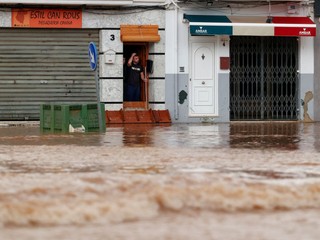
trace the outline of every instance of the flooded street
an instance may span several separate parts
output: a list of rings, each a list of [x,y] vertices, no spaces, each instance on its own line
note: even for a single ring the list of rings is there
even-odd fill
[[[266,123],[246,122],[248,123],[214,124],[135,125],[108,126],[106,133],[81,133],[63,134],[41,133],[38,126],[0,126],[0,239],[11,240],[27,240],[57,239],[61,240],[130,239],[136,240],[147,239],[203,239],[268,240],[316,240],[320,239],[320,123],[307,124],[290,122]]]

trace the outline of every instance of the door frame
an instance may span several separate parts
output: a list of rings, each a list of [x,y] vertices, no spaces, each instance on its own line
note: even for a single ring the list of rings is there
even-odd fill
[[[188,93],[189,97],[188,104],[188,116],[191,117],[215,117],[219,116],[218,101],[218,69],[219,57],[217,52],[218,41],[218,37],[214,36],[190,36],[189,39],[189,47],[188,51],[189,55],[189,67],[188,88]],[[213,69],[214,73],[213,74],[214,78],[213,83],[213,91],[214,109],[215,109],[214,113],[210,114],[198,114],[192,113],[191,108],[192,105],[193,91],[192,81],[191,80],[193,76],[193,61],[192,44],[194,43],[208,43],[213,44],[214,55],[213,58],[214,63]]]
[[[147,60],[149,56],[149,42],[126,42],[124,43],[123,44],[123,56],[127,62],[130,54],[127,54],[127,52],[125,52],[125,45],[129,46],[129,48],[134,48],[132,47],[137,46],[138,49],[139,47],[139,51],[137,51],[138,54],[140,59],[140,63],[144,70],[146,69],[147,64]],[[146,84],[142,84],[140,89],[141,93],[141,100],[136,102],[129,102],[124,100],[124,97],[123,100],[123,104],[124,108],[128,107],[139,108],[143,108],[148,109],[149,107],[149,80]],[[145,70],[144,73],[145,75],[149,75],[148,74]],[[123,88],[123,92],[125,95],[125,88]]]

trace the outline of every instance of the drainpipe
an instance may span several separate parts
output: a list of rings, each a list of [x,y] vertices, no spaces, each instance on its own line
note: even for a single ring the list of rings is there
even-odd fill
[[[178,89],[179,91],[178,86],[178,7],[175,3],[174,30],[174,60],[173,58],[174,64],[174,116],[175,120],[177,120],[179,119],[178,100],[178,94],[179,96]]]

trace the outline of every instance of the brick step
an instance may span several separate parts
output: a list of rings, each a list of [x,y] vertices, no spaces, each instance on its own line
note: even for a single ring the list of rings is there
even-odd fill
[[[136,101],[138,102],[123,102],[123,109],[126,110],[147,110],[146,106],[146,102],[140,101]]]
[[[122,109],[118,110],[109,110],[105,111],[106,115],[106,124],[132,123],[171,123],[171,121],[170,114],[168,110],[151,110],[153,109],[145,110],[125,110]]]

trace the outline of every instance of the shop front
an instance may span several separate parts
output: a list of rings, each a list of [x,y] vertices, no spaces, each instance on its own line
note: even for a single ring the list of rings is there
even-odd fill
[[[184,38],[180,43],[180,51],[178,55],[178,69],[183,71],[178,73],[178,94],[185,92],[185,99],[176,106],[176,118],[176,122],[214,122],[247,121],[300,120],[313,118],[313,102],[311,97],[313,92],[313,39],[316,34],[316,26],[309,16],[258,16],[241,14],[237,16],[225,15],[200,14],[195,11],[185,12],[176,13],[179,28],[178,39]],[[182,55],[187,56],[189,61],[182,61]],[[189,54],[182,53],[184,48]]]
[[[94,73],[90,68],[88,53],[89,42],[94,42],[97,47],[99,54],[98,72],[99,72],[100,101],[105,104],[105,109],[120,110],[126,105],[124,99],[124,89],[123,60],[130,52],[137,51],[141,55],[142,63],[145,68],[148,61],[153,63],[154,71],[148,73],[149,79],[148,86],[144,86],[143,92],[149,95],[141,95],[141,101],[150,108],[159,109],[164,109],[164,97],[158,94],[164,87],[164,68],[162,67],[164,59],[164,12],[161,6],[142,10],[137,12],[135,8],[120,8],[116,10],[111,10],[107,7],[91,5],[82,8],[74,3],[70,5],[50,5],[44,6],[30,5],[9,5],[0,11],[0,111],[0,120],[39,120],[40,104],[54,102],[70,104],[85,103],[95,103],[97,99]],[[132,37],[128,39],[128,34],[122,39],[123,32],[120,26],[129,26],[133,29],[153,25],[154,34],[158,39],[147,39],[148,34],[144,34],[144,38]]]
[[[99,31],[96,29],[82,29],[82,10],[46,9],[37,9],[13,8],[8,10],[8,14],[11,18],[11,27],[0,29],[0,38],[1,58],[0,73],[1,97],[0,105],[1,111],[1,120],[34,120],[39,118],[39,106],[41,103],[53,101],[72,103],[79,102],[91,102],[95,101],[95,84],[90,78],[94,77],[93,73],[87,67],[87,43],[91,41],[99,42]]]

